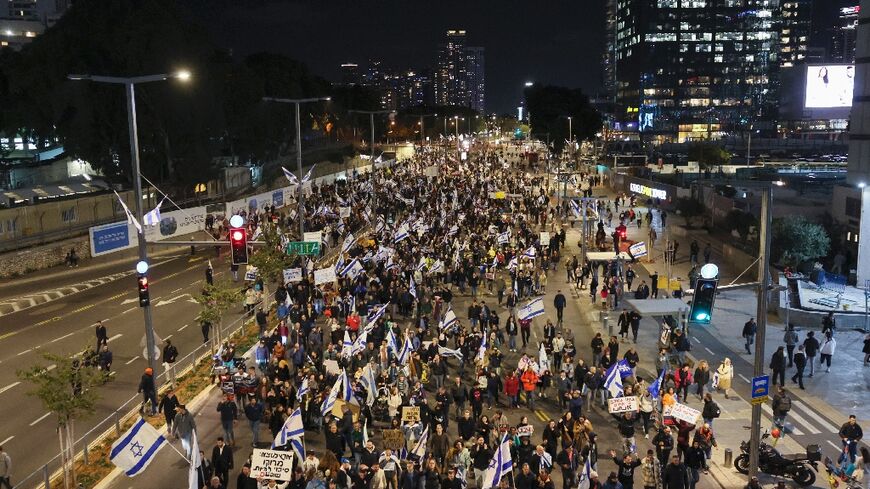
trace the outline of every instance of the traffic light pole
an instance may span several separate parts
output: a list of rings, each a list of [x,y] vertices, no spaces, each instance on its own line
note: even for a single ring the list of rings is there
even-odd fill
[[[769,258],[771,242],[771,219],[772,193],[770,187],[762,188],[759,241],[760,243],[757,296],[757,331],[755,340],[754,377],[758,377],[764,374],[765,348],[765,341],[769,288]],[[757,475],[758,469],[762,404],[753,403],[752,407],[750,440],[749,473],[750,478]]]
[[[127,101],[129,134],[134,188],[135,208],[137,220],[141,223],[143,222],[142,195],[142,188],[140,174],[140,168],[137,121],[136,122],[135,84],[131,81],[125,84]],[[156,366],[156,348],[150,303],[142,307],[144,318],[148,366],[152,369],[155,389],[159,389],[159,384]],[[144,232],[139,232],[138,237],[138,249],[140,261],[148,262],[147,247]]]

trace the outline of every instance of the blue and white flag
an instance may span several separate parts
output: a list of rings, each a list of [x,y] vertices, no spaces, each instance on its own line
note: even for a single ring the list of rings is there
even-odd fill
[[[482,487],[479,489],[487,489],[499,486],[500,482],[508,473],[512,471],[513,463],[510,452],[510,442],[507,441],[500,444],[489,465],[485,472]]]
[[[523,257],[531,259],[535,259],[536,255],[536,249],[534,246],[530,246],[527,250],[522,253]]]
[[[377,385],[374,372],[371,367],[371,364],[367,364],[363,369],[360,379],[360,383],[366,388],[367,394],[367,405],[373,405],[377,397]]]
[[[548,470],[552,468],[553,463],[552,462],[552,455],[545,451],[540,455],[541,461],[541,466],[544,468],[548,469]]]
[[[452,307],[447,309],[442,320],[439,325],[441,330],[444,331],[458,323],[458,319],[453,311]]]
[[[409,231],[406,225],[402,224],[404,225],[400,226],[394,234],[393,239],[394,243],[398,243],[409,237]]]
[[[406,365],[410,357],[410,354],[413,349],[413,345],[410,339],[406,336],[402,347],[397,356],[397,358],[399,365]]]
[[[442,272],[444,269],[444,263],[439,259],[434,262],[432,266],[428,271],[429,274],[433,274]]]
[[[509,262],[508,267],[508,269],[512,270],[518,267],[518,259],[515,255]]]
[[[302,382],[298,390],[296,395],[297,401],[302,402],[303,398],[309,391],[309,382],[308,377],[305,377]]]
[[[388,352],[392,351],[394,355],[398,355],[399,349],[395,335],[392,328],[389,328],[387,332],[387,340]]]
[[[581,207],[578,201],[571,198],[570,202],[570,206],[571,210],[575,216],[577,218],[581,218]]]
[[[191,455],[188,476],[188,489],[200,489],[198,482],[199,480],[199,473],[198,469],[200,468],[202,461],[199,451],[198,441],[195,429],[191,435],[191,441],[190,445],[191,451]]]
[[[306,453],[304,445],[304,438],[302,437],[290,438],[290,443],[293,450],[299,460],[305,460],[306,456]]]
[[[276,436],[272,444],[271,448],[274,449],[288,444],[291,438],[296,437],[304,436],[304,427],[301,414],[301,408],[297,407],[285,421],[282,427]]]
[[[591,485],[591,475],[592,471],[591,462],[591,458],[587,456],[584,467],[583,468],[578,475],[578,489],[590,489]]]
[[[654,399],[659,399],[661,387],[664,381],[664,378],[667,372],[667,368],[663,368],[662,371],[655,381],[648,387],[648,391]]]
[[[446,235],[448,236],[452,236],[458,233],[459,230],[458,225],[454,225],[447,231]]]
[[[415,301],[418,297],[415,280],[414,281],[413,275],[411,275],[409,285],[409,293],[414,297]]]
[[[143,225],[150,226],[158,225],[161,220],[161,216],[160,209],[162,205],[165,198],[159,202],[155,208],[147,213],[143,217]],[[256,237],[252,238],[256,240]]]
[[[359,260],[355,258],[340,271],[339,276],[346,277],[352,280],[354,280],[364,271],[364,267]]]
[[[441,346],[439,346],[438,351],[439,355],[446,358],[452,357],[457,359],[462,360],[464,356],[460,351]]]
[[[544,307],[543,298],[538,298],[533,300],[521,308],[518,312],[518,318],[521,320],[529,320],[533,318],[545,314]]]
[[[409,455],[413,455],[415,459],[421,461],[424,459],[426,452],[426,448],[428,444],[429,432],[429,426],[427,425],[424,430],[416,444],[409,454]]]
[[[460,481],[460,489],[467,489],[468,484],[467,477],[467,470],[465,464],[458,464],[456,476]]]
[[[284,167],[282,166],[281,168],[285,176],[291,185],[298,185],[298,180],[296,176],[290,171]]]
[[[382,216],[379,216],[377,221],[378,221],[375,227],[375,232],[377,233],[381,233],[379,232],[383,231],[386,226],[386,224]]]
[[[498,244],[501,245],[509,243],[510,239],[510,231],[508,230],[498,235],[497,240]]]
[[[353,234],[351,232],[345,239],[342,245],[342,253],[345,253],[352,248],[355,243],[355,238]]]
[[[486,334],[484,331],[483,337],[476,356],[475,359],[476,362],[482,362],[485,357],[485,353],[488,348],[488,339]]]
[[[384,315],[389,305],[389,303],[386,304],[373,306],[370,312],[367,317],[367,323],[370,324],[374,323]]]
[[[313,171],[316,166],[316,165],[317,164],[313,165],[302,179],[301,182],[303,184],[307,183],[311,178],[313,173]]]
[[[348,330],[345,330],[343,339],[342,348],[340,352],[340,356],[344,358],[349,358],[352,356],[353,344]]]
[[[393,260],[393,256],[390,256],[387,261],[385,265],[385,271],[388,271],[394,268],[398,265],[395,264]]]
[[[538,362],[539,374],[545,371],[550,369],[550,363],[546,351],[545,347],[544,342],[541,342],[539,350],[539,357]]]
[[[422,272],[425,267],[426,269],[427,263],[426,256],[422,256],[416,267],[416,270]]]
[[[161,434],[141,417],[125,434],[111,445],[110,459],[115,466],[124,471],[129,478],[138,475],[149,465],[166,441]]]
[[[622,378],[617,364],[614,364],[607,370],[604,385],[605,389],[611,394],[611,397],[618,397],[622,396],[624,392],[623,389]]]
[[[142,226],[134,216],[126,204],[117,193],[114,189],[113,191],[118,199],[119,203],[124,211],[127,217],[127,224],[133,224],[137,230],[141,235],[142,231]]]
[[[633,375],[633,371],[631,366],[626,359],[622,359],[617,362],[616,366],[619,371],[621,379],[628,377]]]
[[[367,342],[368,329],[364,329],[357,337],[352,346],[351,351],[352,356],[358,353],[365,351],[366,346]]]
[[[324,418],[331,412],[336,401],[337,400],[341,390],[342,379],[341,376],[338,376],[328,395],[327,399],[323,403],[321,406],[321,414]]]
[[[351,401],[353,397],[353,390],[347,372],[343,369],[341,374],[342,386],[342,399],[347,402]]]
[[[342,207],[347,207],[348,205],[346,200],[344,200],[336,191],[335,196],[336,197],[338,204]]]

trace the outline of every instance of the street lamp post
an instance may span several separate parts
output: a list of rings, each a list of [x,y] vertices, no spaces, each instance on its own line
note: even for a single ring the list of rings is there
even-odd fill
[[[176,79],[187,82],[191,75],[186,70],[170,74],[162,74],[130,77],[99,76],[84,74],[71,74],[66,77],[70,80],[87,81],[119,85],[123,85],[125,89],[130,146],[136,217],[139,222],[143,222],[142,191],[140,168],[137,118],[136,116],[135,84],[163,81],[170,79]],[[144,318],[147,354],[147,360],[152,372],[156,372],[156,363],[157,353],[150,304],[142,306]],[[139,232],[137,238],[139,259],[147,264],[148,258],[146,242],[144,232]],[[159,387],[158,377],[154,375],[155,387]]]
[[[370,156],[370,163],[374,169],[374,146],[375,142],[374,125],[374,114],[386,114],[393,113],[396,111],[390,110],[367,111],[361,110],[349,110],[348,113],[353,113],[368,114],[370,117],[371,139]]]
[[[425,143],[424,117],[437,117],[437,113],[432,114],[419,114],[420,121],[419,122],[420,126],[421,140],[421,150]]]
[[[300,180],[303,178],[302,167],[301,136],[300,105],[304,103],[308,103],[320,101],[330,101],[331,97],[317,97],[297,99],[276,98],[270,97],[263,97],[262,101],[282,103],[295,104],[295,110],[296,142],[297,164],[299,175],[297,210],[297,217],[299,221],[299,239],[304,240],[304,193],[302,187],[304,183]]]

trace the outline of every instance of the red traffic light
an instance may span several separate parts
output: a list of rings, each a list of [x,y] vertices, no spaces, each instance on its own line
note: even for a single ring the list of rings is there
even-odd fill
[[[241,241],[245,236],[244,231],[238,229],[231,232],[231,240],[236,241]]]

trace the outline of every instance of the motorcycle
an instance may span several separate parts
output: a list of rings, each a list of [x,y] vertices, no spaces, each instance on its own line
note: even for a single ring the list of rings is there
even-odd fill
[[[811,444],[806,446],[806,454],[783,455],[773,447],[762,441],[759,447],[759,454],[758,469],[763,473],[791,478],[799,485],[803,487],[811,486],[815,482],[818,469],[818,463],[821,459],[821,452],[818,445]],[[735,468],[742,474],[748,474],[750,462],[749,455],[750,449],[749,442],[743,441],[740,446],[742,453],[734,461]],[[770,433],[763,433],[762,440],[768,437]]]

